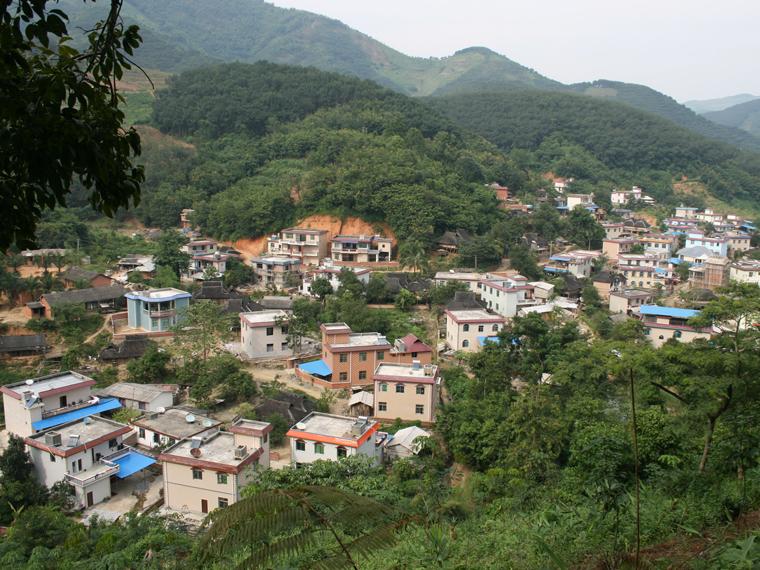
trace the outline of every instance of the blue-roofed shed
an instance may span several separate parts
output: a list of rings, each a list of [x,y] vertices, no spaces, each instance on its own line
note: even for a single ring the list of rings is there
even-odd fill
[[[314,361],[306,362],[298,365],[299,369],[307,373],[312,375],[325,377],[329,376],[333,373],[330,368],[324,360],[320,359]]]
[[[659,316],[683,319],[688,319],[696,316],[700,314],[700,311],[696,310],[662,306],[652,305],[642,305],[640,308],[640,314],[644,316]]]
[[[40,431],[55,427],[66,423],[104,412],[121,408],[121,405],[117,399],[113,398],[105,398],[95,404],[46,418],[32,423],[32,426],[35,431]]]
[[[115,457],[109,457],[108,460],[118,465],[120,469],[116,475],[120,479],[126,478],[156,463],[155,459],[147,454],[141,453],[133,449],[129,450]]]

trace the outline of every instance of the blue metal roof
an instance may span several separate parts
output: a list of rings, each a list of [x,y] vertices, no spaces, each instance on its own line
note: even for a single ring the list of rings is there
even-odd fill
[[[120,468],[117,477],[123,479],[147,467],[156,463],[154,458],[134,450],[129,450],[127,453],[117,458],[110,460],[114,463],[118,464]]]
[[[673,318],[688,319],[694,317],[700,314],[700,311],[696,310],[686,309],[671,307],[652,305],[642,305],[640,308],[640,315],[658,316],[675,317]]]
[[[568,271],[567,269],[551,267],[547,266],[543,268],[545,272],[552,273],[567,273]]]
[[[104,398],[99,403],[89,406],[43,419],[32,423],[33,430],[40,431],[74,421],[103,412],[122,408],[117,398]]]
[[[676,265],[680,264],[683,261],[679,258],[675,257],[672,257],[668,259],[669,264],[670,263]]]
[[[313,375],[324,376],[329,376],[333,373],[330,368],[324,360],[320,359],[314,361],[303,363],[298,365],[299,369],[305,372]]]

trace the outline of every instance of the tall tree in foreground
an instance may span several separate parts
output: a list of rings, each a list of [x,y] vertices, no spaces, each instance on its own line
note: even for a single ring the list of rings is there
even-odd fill
[[[397,511],[372,499],[330,487],[309,486],[297,488],[263,491],[223,509],[218,509],[207,518],[198,549],[203,567],[216,562],[228,562],[240,568],[302,567],[307,560],[309,568],[359,568],[359,562],[394,544],[398,530],[409,524],[410,519]]]
[[[181,322],[175,326],[175,341],[187,358],[201,357],[204,364],[212,351],[230,331],[231,320],[230,315],[222,312],[217,304],[211,301],[204,300],[191,304],[184,312]]]
[[[135,129],[123,129],[124,115],[119,108],[120,98],[116,91],[116,82],[132,64],[130,57],[141,42],[137,26],[125,27],[120,17],[122,0],[113,0],[106,18],[86,33],[89,44],[81,52],[72,46],[65,13],[57,7],[49,9],[47,0],[17,0],[0,2],[0,76],[2,80],[0,99],[0,192],[4,200],[0,212],[0,252],[15,242],[20,248],[34,244],[36,226],[44,210],[64,205],[75,180],[90,191],[89,200],[94,209],[110,216],[119,208],[137,202],[144,175],[141,167],[132,165],[132,158],[140,154],[140,139]]]

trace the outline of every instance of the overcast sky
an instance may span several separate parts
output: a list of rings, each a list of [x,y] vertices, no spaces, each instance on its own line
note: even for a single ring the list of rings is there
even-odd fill
[[[605,79],[645,84],[680,100],[711,98],[747,92],[760,95],[760,0],[438,0],[272,0],[277,6],[298,8],[335,18],[406,54],[425,57],[449,55],[464,47],[485,46],[549,77],[567,83]]]

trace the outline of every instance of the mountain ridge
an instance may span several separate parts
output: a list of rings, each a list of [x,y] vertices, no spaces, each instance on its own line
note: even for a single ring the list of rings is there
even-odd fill
[[[719,124],[731,127],[738,128],[760,138],[760,98],[749,101],[732,106],[720,111],[705,113],[704,117]]]
[[[704,114],[710,112],[721,111],[733,106],[760,98],[759,96],[748,93],[739,94],[716,98],[709,99],[684,101],[682,104],[691,109],[698,114]]]

